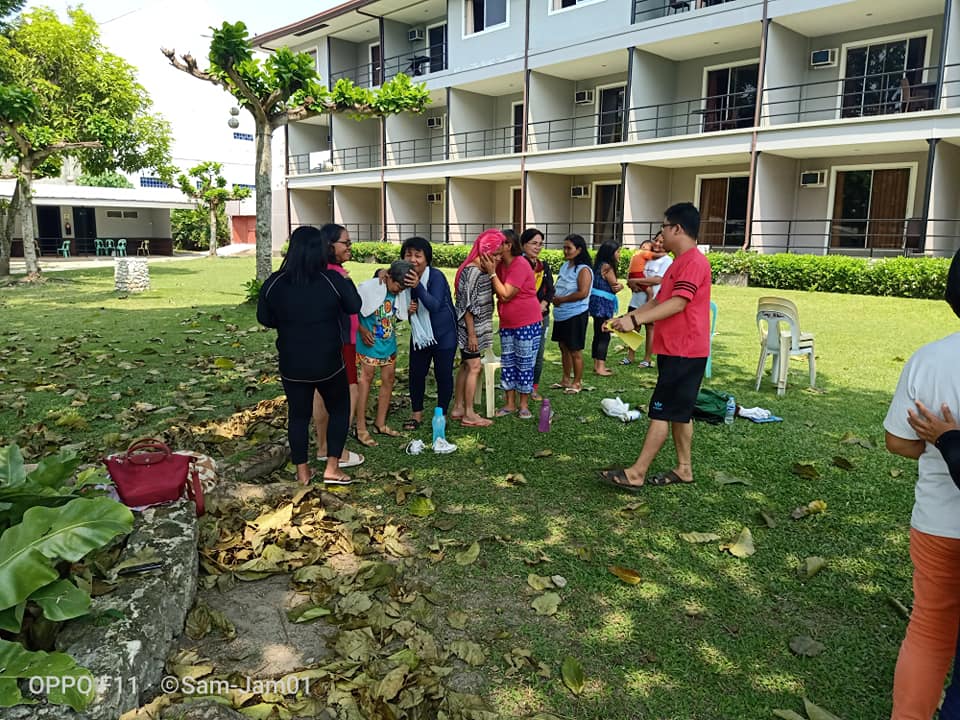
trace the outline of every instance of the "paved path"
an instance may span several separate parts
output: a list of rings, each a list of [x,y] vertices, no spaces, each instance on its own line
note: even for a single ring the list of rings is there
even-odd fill
[[[47,257],[41,258],[40,264],[43,273],[94,268],[113,268],[114,257],[88,257],[57,258]],[[148,258],[151,264],[185,260],[192,260],[201,259],[208,256],[206,252],[179,252],[172,256],[152,256]],[[11,263],[11,275],[21,275],[26,273],[25,264],[22,258],[12,258]]]

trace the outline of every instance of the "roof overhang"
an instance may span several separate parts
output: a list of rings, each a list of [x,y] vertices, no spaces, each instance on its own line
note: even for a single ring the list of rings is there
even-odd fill
[[[117,188],[95,187],[39,182],[32,185],[33,204],[39,206],[116,207],[148,209],[190,209],[196,206],[178,190],[173,188]],[[11,198],[14,188],[14,180],[0,180],[0,197]]]

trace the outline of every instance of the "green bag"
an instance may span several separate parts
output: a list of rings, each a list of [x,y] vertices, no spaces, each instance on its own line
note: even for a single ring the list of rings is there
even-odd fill
[[[719,424],[723,422],[725,417],[727,401],[732,395],[705,388],[698,393],[692,417],[697,420],[702,420],[712,424]]]

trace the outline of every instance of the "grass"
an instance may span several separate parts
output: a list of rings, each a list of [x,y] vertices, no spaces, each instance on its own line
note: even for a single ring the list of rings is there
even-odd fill
[[[652,488],[638,497],[621,495],[598,485],[595,468],[634,461],[648,421],[624,424],[601,415],[599,399],[617,394],[630,404],[647,403],[655,371],[619,367],[620,351],[613,342],[614,378],[585,377],[597,390],[574,396],[550,395],[557,416],[550,434],[537,433],[536,423],[507,417],[488,430],[449,429],[447,436],[461,448],[453,455],[407,457],[403,440],[381,439],[381,448],[367,450],[367,469],[377,472],[412,466],[417,484],[432,486],[435,505],[464,504],[453,529],[445,534],[409,514],[375,481],[350,488],[354,501],[381,505],[416,531],[424,547],[437,536],[482,544],[479,561],[463,568],[447,558],[429,568],[432,583],[472,616],[467,633],[489,649],[485,693],[500,713],[518,715],[548,710],[562,717],[579,719],[738,720],[769,718],[774,707],[801,710],[803,695],[846,720],[887,716],[894,663],[905,625],[888,598],[909,604],[911,595],[907,534],[916,467],[883,451],[882,421],[903,362],[917,347],[956,328],[944,302],[784,291],[799,306],[803,330],[816,334],[819,391],[805,390],[806,363],[793,362],[786,396],[779,399],[767,378],[758,393],[753,390],[758,347],[754,308],[764,289],[715,287],[719,314],[710,387],[735,394],[740,405],[767,407],[786,421],[758,426],[739,419],[732,428],[696,424],[694,441],[695,486]],[[68,441],[93,458],[122,444],[123,436],[219,416],[280,392],[273,373],[273,333],[255,331],[254,308],[242,305],[242,283],[254,273],[252,259],[219,259],[152,266],[152,292],[116,299],[108,271],[62,273],[64,281],[0,291],[4,325],[0,338],[0,434],[37,453]],[[556,616],[535,616],[526,579],[529,572],[567,578]],[[741,560],[719,551],[717,542],[694,546],[678,537],[693,530],[734,538],[744,526],[752,529],[757,554]],[[502,654],[524,646],[554,671],[548,680],[531,672],[508,676]],[[568,655],[579,659],[588,682],[577,698],[559,682],[560,663]],[[825,652],[811,659],[792,656],[787,642],[801,634],[823,642]],[[827,568],[810,580],[800,580],[795,569],[808,555],[826,558]],[[796,521],[788,513],[816,498],[827,502],[827,512]],[[559,378],[559,356],[553,343],[548,348],[544,386]],[[636,570],[643,582],[627,586],[607,571],[614,564]],[[806,480],[790,472],[794,462],[813,462],[821,477]],[[674,452],[669,442],[652,470],[670,469]],[[717,483],[717,471],[745,479],[750,485]],[[766,507],[778,524],[768,529],[757,515]],[[870,448],[840,442],[847,433],[867,441]],[[528,482],[514,487],[504,477],[520,472]],[[850,460],[852,471],[832,465],[835,455]],[[531,567],[524,562],[543,553],[550,561]],[[371,269],[357,265],[353,276],[365,279]]]

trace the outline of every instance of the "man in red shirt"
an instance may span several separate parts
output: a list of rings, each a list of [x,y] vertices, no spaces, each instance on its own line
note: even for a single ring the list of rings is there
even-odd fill
[[[619,488],[634,491],[645,485],[662,485],[693,482],[691,455],[693,429],[691,418],[710,351],[710,309],[711,269],[708,259],[696,248],[701,215],[692,203],[680,203],[667,208],[662,230],[664,248],[674,255],[674,261],[664,274],[657,297],[640,308],[612,321],[611,328],[622,331],[631,331],[646,323],[654,322],[654,352],[657,356],[658,379],[649,407],[650,424],[640,455],[633,465],[624,469],[603,471],[601,475],[604,481]],[[668,431],[672,431],[677,454],[677,468],[647,478],[648,469],[666,440]]]

